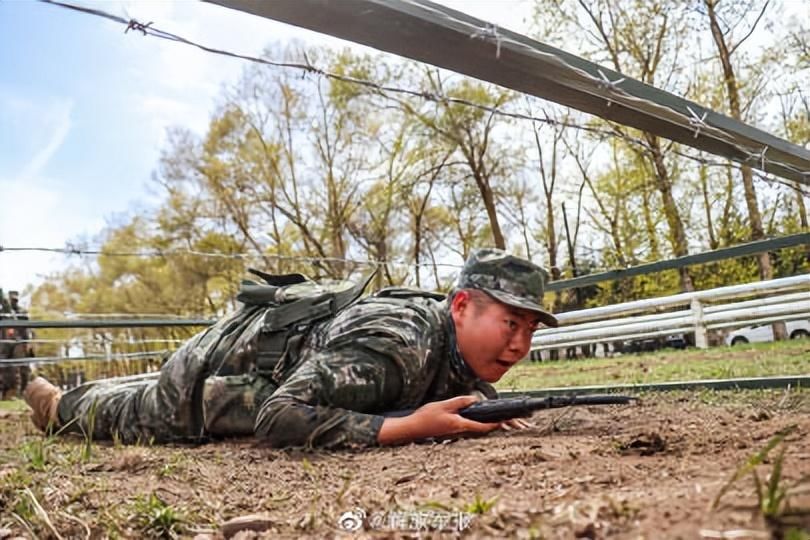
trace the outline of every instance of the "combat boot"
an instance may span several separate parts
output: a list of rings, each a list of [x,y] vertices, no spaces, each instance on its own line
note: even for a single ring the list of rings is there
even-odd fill
[[[46,431],[49,426],[54,427],[58,427],[59,422],[58,417],[58,406],[62,393],[60,389],[41,377],[37,377],[28,383],[23,395],[25,401],[32,410],[31,419],[35,426],[42,431]]]

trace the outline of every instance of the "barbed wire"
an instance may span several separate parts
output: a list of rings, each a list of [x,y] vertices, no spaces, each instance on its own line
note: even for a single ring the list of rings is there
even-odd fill
[[[798,182],[786,180],[775,176],[768,176],[766,173],[758,171],[752,168],[752,174],[758,179],[767,183],[772,184],[776,183],[802,194],[803,196],[810,197],[810,188],[803,186]],[[741,164],[735,163],[731,161],[723,162],[707,159],[700,156],[696,156],[673,148],[670,152],[689,159],[699,164],[711,167],[715,167],[726,168],[730,167],[738,171],[742,170],[744,166]]]
[[[434,262],[417,263],[398,260],[364,260],[347,258],[248,253],[239,253],[225,254],[218,252],[208,252],[182,248],[174,248],[167,250],[128,251],[112,251],[99,248],[81,248],[74,245],[68,245],[64,248],[50,247],[15,246],[0,246],[0,252],[46,252],[74,256],[84,256],[89,255],[115,257],[140,257],[149,258],[190,255],[203,257],[222,258],[235,260],[264,259],[270,259],[284,261],[314,263],[328,262],[335,263],[344,263],[374,267],[391,266],[408,268],[421,267],[432,267],[462,268],[462,264]]]
[[[66,318],[64,319],[70,320],[86,318],[102,319],[106,318],[115,319],[120,318],[131,319],[146,318],[183,319],[189,318],[187,316],[179,315],[175,313],[126,313],[104,312],[95,313],[89,312],[72,312],[68,311],[61,314]]]
[[[131,30],[139,31],[144,35],[177,42],[191,46],[212,54],[221,55],[274,67],[294,69],[325,78],[366,87],[380,93],[386,92],[407,95],[438,103],[451,103],[475,108],[501,116],[575,128],[603,134],[607,136],[617,136],[609,131],[581,125],[567,125],[562,121],[546,117],[540,117],[513,111],[505,111],[496,107],[478,103],[462,98],[447,96],[440,93],[382,84],[372,81],[331,72],[314,65],[306,58],[306,63],[277,61],[251,55],[232,52],[201,44],[172,33],[154,27],[152,22],[144,24],[134,19],[127,19],[102,10],[80,6],[54,0],[39,0],[45,3],[105,18],[127,26],[125,33]]]
[[[142,34],[191,46],[211,54],[225,56],[274,67],[300,70],[306,73],[367,88],[384,97],[387,93],[404,95],[442,104],[456,104],[481,110],[498,116],[579,130],[602,137],[608,137],[623,140],[651,152],[652,148],[646,141],[616,129],[606,129],[553,118],[543,111],[544,116],[512,111],[434,92],[394,86],[331,72],[313,65],[305,55],[305,63],[276,61],[265,58],[233,52],[205,45],[155,27],[152,21],[145,23],[123,17],[98,9],[81,6],[55,0],[40,0],[45,3],[107,19],[126,26],[125,34],[131,30]],[[410,268],[421,267],[440,267],[461,268],[461,264],[435,263],[414,263],[397,260],[363,260],[341,257],[321,257],[252,253],[229,253],[198,251],[186,248],[176,248],[165,250],[127,251],[113,251],[96,248],[83,248],[67,243],[64,247],[16,247],[0,246],[0,251],[37,251],[79,256],[89,255],[119,257],[161,257],[186,255],[235,260],[266,259],[311,263],[333,262],[378,267],[386,265]],[[803,174],[807,174],[790,165],[766,157],[767,147],[757,152],[736,146],[763,167],[767,163],[779,165]],[[489,26],[474,32],[470,37],[482,39],[494,39],[498,48],[502,42],[512,41],[497,33],[497,27]],[[708,135],[705,117],[691,111],[692,117],[686,119],[687,123],[695,132],[695,136]],[[731,161],[725,163],[713,162],[691,154],[673,149],[674,154],[703,164],[715,166],[728,166]],[[786,181],[757,173],[757,177],[767,182],[775,182],[808,195],[802,188]],[[602,73],[602,84],[614,89],[624,80],[611,81]],[[630,103],[622,104],[635,110]]]
[[[205,45],[154,27],[152,21],[144,24],[132,18],[128,19],[99,9],[85,7],[55,0],[39,0],[45,3],[108,19],[126,26],[125,33],[131,30],[140,32],[144,35],[176,42],[197,48],[211,54],[220,55],[275,67],[294,69],[325,78],[368,88],[384,97],[389,93],[406,95],[437,103],[447,104],[451,103],[473,108],[498,116],[579,130],[604,137],[621,139],[653,152],[652,148],[646,141],[619,131],[578,124],[569,121],[552,118],[546,114],[542,117],[514,111],[509,111],[461,98],[449,96],[436,92],[412,89],[378,83],[373,81],[331,72],[313,65],[305,55],[305,63],[276,61],[251,55],[237,53]],[[764,157],[766,149],[753,151],[714,135],[710,131],[718,131],[704,123],[705,114],[702,118],[690,110],[692,117],[684,116],[685,127],[693,129],[696,137],[700,134],[728,143],[747,156],[749,161],[755,159],[764,165],[768,163],[785,168],[810,179],[810,171],[803,171],[790,164]],[[498,33],[498,27],[490,24],[483,28],[472,27],[470,37],[474,39],[490,39],[496,44],[498,57],[501,44],[505,42],[526,46]],[[619,93],[625,93],[618,85],[626,79],[611,81],[600,71],[601,78],[596,78],[583,71],[582,75],[591,78],[598,84]],[[649,113],[624,101],[623,106],[640,113]],[[469,26],[466,21],[459,21]]]

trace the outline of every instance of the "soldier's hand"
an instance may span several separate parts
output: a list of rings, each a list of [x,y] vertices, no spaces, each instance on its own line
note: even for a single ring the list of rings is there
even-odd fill
[[[501,423],[500,426],[504,431],[521,430],[532,428],[536,426],[522,418],[514,418]]]
[[[399,418],[386,418],[378,436],[378,443],[383,444],[392,444],[423,439],[471,432],[482,433],[488,432],[498,428],[502,424],[496,423],[482,423],[467,419],[459,415],[458,411],[478,401],[475,396],[460,396],[451,399],[425,404],[408,416]]]
[[[464,395],[442,401],[428,403],[416,410],[412,416],[419,419],[420,423],[434,433],[426,436],[436,436],[449,435],[467,432],[477,432],[481,433],[491,431],[499,427],[499,423],[482,423],[467,419],[457,414],[460,410],[480,400],[475,396]]]

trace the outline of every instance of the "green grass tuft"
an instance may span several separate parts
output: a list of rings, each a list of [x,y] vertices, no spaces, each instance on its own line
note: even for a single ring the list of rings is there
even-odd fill
[[[132,519],[138,528],[140,533],[149,538],[177,538],[183,531],[184,518],[178,510],[170,506],[153,492],[148,496],[139,496],[133,504],[134,512]]]

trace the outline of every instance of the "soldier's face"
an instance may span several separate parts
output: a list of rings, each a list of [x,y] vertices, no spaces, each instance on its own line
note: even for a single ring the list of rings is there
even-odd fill
[[[536,313],[506,305],[487,297],[486,301],[475,302],[468,292],[460,291],[454,298],[450,308],[454,320],[458,345],[463,358],[479,378],[488,382],[496,382],[514,365],[528,354],[531,344],[531,338],[539,323]]]

